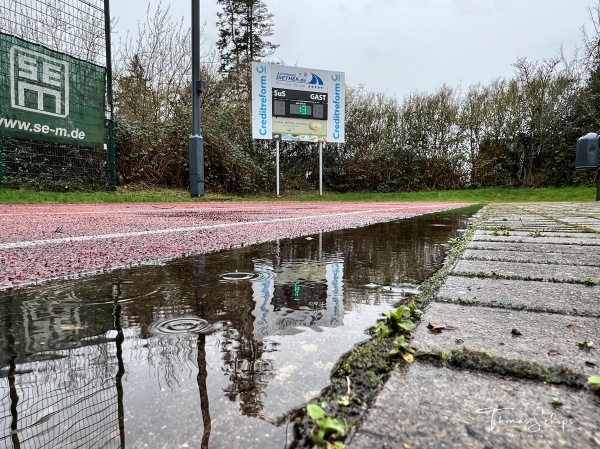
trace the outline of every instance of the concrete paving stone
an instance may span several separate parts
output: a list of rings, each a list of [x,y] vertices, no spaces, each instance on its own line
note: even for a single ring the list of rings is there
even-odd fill
[[[600,285],[588,286],[579,284],[557,283],[515,280],[508,280],[485,278],[476,278],[457,276],[448,276],[445,283],[438,293],[438,299],[455,302],[462,301],[471,301],[483,306],[521,307],[525,306],[531,309],[537,309],[557,313],[592,316],[600,317]]]
[[[575,281],[583,283],[586,279],[590,278],[596,283],[600,282],[600,267],[567,265],[528,263],[473,260],[460,260],[452,269],[449,273],[457,275],[476,275],[480,277],[498,277],[510,279],[519,279],[545,281],[571,282]]]
[[[486,222],[489,221],[504,223],[509,222],[517,224],[537,222],[553,224],[557,223],[556,217],[544,217],[538,214],[533,214],[521,211],[517,214],[506,215],[502,210],[500,213],[490,213],[486,215],[484,219]]]
[[[508,237],[520,238],[527,237],[534,238],[538,240],[562,238],[575,239],[591,239],[600,240],[600,234],[589,232],[583,232],[579,230],[576,230],[564,232],[553,232],[544,230],[543,235],[541,236],[532,236],[530,232],[526,231],[517,231],[511,230]],[[478,230],[473,234],[477,236],[482,235],[497,237],[503,236],[501,234],[497,235],[494,235],[494,231],[490,230]]]
[[[584,224],[585,228],[595,232],[598,233],[600,233],[600,224]]]
[[[586,254],[582,253],[575,254],[573,253],[563,254],[550,251],[539,252],[517,251],[490,250],[474,249],[468,249],[463,253],[462,258],[466,260],[477,260],[494,261],[549,264],[562,264],[567,265],[576,261],[577,265],[593,266],[600,267],[600,252],[597,248],[594,252],[588,250]]]
[[[572,215],[579,216],[583,216],[600,217],[600,210],[597,203],[592,202],[579,203],[528,203],[530,204],[522,203],[517,206],[522,212],[537,213],[542,214],[546,216],[559,217]]]
[[[511,235],[528,236],[532,233],[536,233],[535,237],[539,237],[539,233],[549,236],[561,236],[573,233],[588,233],[592,234],[592,231],[588,231],[567,226],[549,226],[543,225],[539,226],[533,225],[525,227],[519,226],[510,226],[502,227],[495,225],[484,224],[478,230],[494,235],[496,233],[501,235],[506,229]]]
[[[596,225],[600,224],[600,213],[599,216],[595,217],[581,216],[564,216],[560,217],[560,221],[562,222],[571,223],[576,223],[578,222],[582,224],[589,224]]]
[[[467,306],[445,303],[431,303],[422,318],[422,324],[418,326],[414,334],[413,344],[421,351],[432,352],[459,350],[463,348],[476,351],[484,351],[490,355],[509,360],[513,359],[534,362],[546,367],[566,367],[577,373],[587,376],[598,375],[600,368],[600,348],[580,349],[579,344],[585,341],[600,344],[600,319],[586,317],[512,310],[474,306]],[[454,330],[445,330],[439,333],[431,333],[427,327],[429,322],[454,327]],[[521,334],[514,335],[513,329]]]
[[[575,220],[584,220],[584,221],[600,223],[600,212],[596,213],[596,214],[589,212],[590,213],[586,213],[571,215],[564,215],[559,218],[564,221]],[[598,207],[597,206],[597,210],[600,210]]]
[[[458,371],[416,363],[395,370],[363,420],[349,445],[349,449],[409,448],[420,449],[518,449],[592,448],[599,447],[600,421],[598,417],[600,399],[587,391],[582,391],[531,381],[508,379],[493,375],[464,370]],[[555,398],[563,402],[562,406],[555,408],[548,403]]]
[[[507,214],[497,214],[490,208],[487,213],[482,222],[487,223],[493,223],[499,225],[505,224],[510,225],[516,225],[521,224],[521,220],[523,216]],[[539,216],[533,216],[529,215],[528,218],[535,217],[539,218]],[[552,220],[547,220],[548,223],[555,222]]]
[[[589,229],[597,233],[600,233],[600,224],[585,224],[584,226],[588,229]]]
[[[553,202],[529,203],[522,203],[518,204],[518,208],[524,210],[544,210],[542,211],[552,210],[565,211],[563,210],[579,211],[592,210],[597,209],[596,203],[589,201],[591,202],[569,202],[565,203]],[[516,204],[506,204],[502,206],[516,206]]]
[[[483,223],[481,228],[486,230],[505,229],[516,231],[526,231],[530,229],[545,229],[552,232],[561,231],[569,231],[576,230],[576,228],[562,223],[532,220],[525,222],[516,222],[492,221],[486,221]],[[582,233],[582,230],[578,231]]]
[[[494,219],[484,219],[483,224],[486,227],[493,227],[497,226],[504,227],[508,227],[514,229],[521,229],[528,228],[532,226],[540,227],[542,226],[568,228],[569,226],[554,220],[539,219],[541,218],[533,215],[528,218],[515,220]]]
[[[600,239],[593,236],[596,234],[584,234],[586,237],[579,237],[575,238],[571,237],[551,237],[547,236],[543,237],[519,236],[512,235],[506,236],[494,236],[491,234],[487,234],[477,230],[474,234],[472,241],[510,242],[519,243],[543,243],[569,245],[586,246],[600,246]],[[588,236],[592,236],[589,239]]]
[[[513,242],[472,241],[467,245],[467,249],[495,251],[531,252],[546,253],[544,252],[567,254],[583,254],[587,256],[596,256],[600,261],[600,249],[596,246],[585,246],[577,244],[573,245],[546,243],[522,243],[516,244]]]

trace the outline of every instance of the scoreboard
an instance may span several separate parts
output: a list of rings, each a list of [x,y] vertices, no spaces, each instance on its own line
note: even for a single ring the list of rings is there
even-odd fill
[[[344,121],[345,117],[345,76],[343,72],[339,72],[252,62],[252,138],[280,141],[299,141],[321,143],[345,143]]]
[[[290,89],[272,88],[272,113],[273,117],[298,118],[306,119],[327,120],[328,104],[328,93],[317,93]]]

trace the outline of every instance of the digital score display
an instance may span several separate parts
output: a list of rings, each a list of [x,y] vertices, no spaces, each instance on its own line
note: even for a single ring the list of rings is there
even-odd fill
[[[312,116],[312,106],[310,105],[304,104],[292,103],[289,105],[290,111],[290,115],[311,116]]]
[[[326,120],[328,98],[326,93],[317,93],[287,89],[277,89],[273,88],[273,116],[277,117],[300,118]]]

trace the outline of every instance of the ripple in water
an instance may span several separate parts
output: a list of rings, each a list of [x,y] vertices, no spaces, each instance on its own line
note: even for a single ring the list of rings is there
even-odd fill
[[[131,302],[139,299],[162,295],[169,293],[169,284],[164,284],[159,287],[153,286],[148,290],[148,286],[140,282],[127,281],[119,281],[111,285],[101,284],[95,284],[88,280],[87,283],[61,285],[47,291],[46,298],[49,300],[59,300],[63,303],[67,304],[88,305],[99,305]]]
[[[204,333],[205,334],[218,330],[223,329],[226,323],[220,322],[212,324],[198,317],[177,317],[175,318],[161,319],[151,324],[148,329],[152,334],[169,335],[196,334]]]
[[[220,276],[221,280],[226,281],[234,281],[247,280],[251,280],[255,275],[254,273],[244,272],[239,272],[235,271],[237,272],[225,273],[221,275]]]
[[[222,274],[220,276],[221,281],[230,282],[244,281],[248,281],[257,282],[272,279],[275,277],[275,273],[272,271],[261,271],[252,273],[250,272],[240,272],[236,271]]]

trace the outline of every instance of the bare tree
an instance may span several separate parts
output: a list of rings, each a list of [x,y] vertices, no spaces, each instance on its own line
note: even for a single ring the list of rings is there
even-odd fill
[[[182,98],[190,95],[191,54],[190,48],[191,44],[190,27],[185,24],[184,19],[174,20],[171,15],[169,6],[164,9],[161,2],[151,11],[151,4],[147,5],[146,21],[138,24],[137,35],[129,34],[121,40],[115,55],[114,73],[118,114],[133,120],[148,120],[154,122],[168,122],[173,120],[178,105]]]

